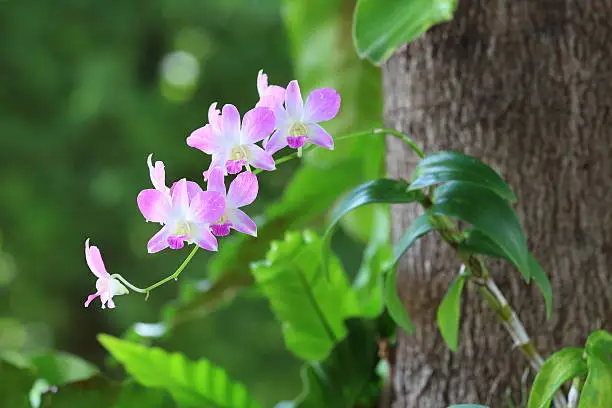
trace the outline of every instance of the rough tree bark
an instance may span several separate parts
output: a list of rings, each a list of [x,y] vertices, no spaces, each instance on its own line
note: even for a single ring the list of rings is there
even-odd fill
[[[428,151],[455,150],[475,155],[499,170],[515,189],[520,201],[518,209],[529,239],[529,245],[553,280],[555,315],[546,322],[543,301],[535,287],[527,287],[512,268],[496,263],[491,266],[493,275],[516,308],[539,350],[546,355],[564,346],[583,345],[589,331],[599,328],[612,329],[612,64],[612,0],[461,0],[454,21],[437,27],[395,55],[384,67],[386,125],[408,133]],[[404,257],[400,266],[399,291],[419,329],[415,336],[400,335],[397,352],[394,407],[443,407],[456,403],[481,402],[493,407],[504,407],[505,390],[512,390],[516,402],[520,390],[520,378],[528,365],[475,291],[465,292],[459,353],[451,353],[445,346],[435,326],[435,311],[460,263],[438,236],[430,235]],[[387,160],[390,176],[408,178],[417,159],[400,141],[389,138]],[[400,207],[393,210],[396,241],[419,211]]]

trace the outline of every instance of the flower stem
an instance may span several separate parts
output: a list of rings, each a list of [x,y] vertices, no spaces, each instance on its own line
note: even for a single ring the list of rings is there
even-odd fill
[[[420,158],[424,158],[425,154],[418,146],[415,142],[406,135],[400,132],[391,129],[383,128],[373,130],[373,134],[389,134],[394,136],[404,141]]]
[[[198,251],[199,247],[198,245],[195,245],[193,249],[173,274],[151,285],[144,289],[147,294],[152,290],[162,285],[167,282],[177,278],[182,272],[186,267],[194,256],[197,251]]]
[[[110,277],[118,280],[130,289],[136,292],[141,293],[147,293],[146,289],[142,289],[137,287],[132,284],[119,274],[112,274]]]

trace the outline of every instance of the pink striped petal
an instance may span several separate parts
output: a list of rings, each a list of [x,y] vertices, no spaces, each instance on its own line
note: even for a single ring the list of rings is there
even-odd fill
[[[240,140],[240,115],[236,107],[230,104],[227,104],[223,106],[221,121],[222,125],[222,133],[224,141],[226,146],[234,146],[239,144]]]
[[[226,150],[226,144],[223,136],[220,132],[215,132],[210,124],[205,125],[205,126],[195,130],[187,137],[186,142],[188,146],[198,149],[208,154],[212,154]]]
[[[224,179],[224,173],[223,169],[217,167],[212,169],[207,172],[207,191],[213,191],[218,192],[225,196],[226,190]]]
[[[337,114],[339,110],[341,101],[340,96],[333,88],[323,88],[321,89],[317,89],[310,93],[305,103],[303,120],[306,122],[315,122],[313,123],[324,122],[333,119]]]
[[[320,126],[316,124],[308,125],[308,132],[307,137],[310,142],[317,145],[330,150],[334,150],[334,142],[332,137]]]
[[[218,244],[217,240],[214,235],[210,232],[208,224],[199,224],[194,226],[192,238],[195,243],[202,248],[211,251],[218,251]]]
[[[242,211],[238,209],[233,209],[229,215],[229,219],[232,224],[232,228],[240,232],[256,237],[257,235],[257,227],[255,222],[246,214]]]
[[[221,218],[225,209],[225,199],[222,194],[214,191],[204,191],[197,194],[192,201],[189,208],[190,214],[189,221],[194,221],[198,223],[206,223],[210,224],[215,222]]]
[[[257,88],[260,98],[263,97],[266,90],[268,86],[268,78],[267,74],[264,73],[262,69],[258,72],[257,83]]]
[[[174,184],[172,190],[171,196],[172,202],[172,207],[175,209],[179,208],[184,211],[189,208],[189,197],[186,179],[181,179]]]
[[[85,255],[88,266],[93,274],[99,278],[105,278],[109,276],[102,259],[101,254],[97,246],[89,246],[89,237],[85,242]]]
[[[267,141],[264,145],[266,151],[272,155],[286,146],[287,146],[287,136],[284,132],[280,130],[276,130]]]
[[[165,167],[163,161],[156,161],[153,166],[152,159],[153,154],[150,154],[147,159],[147,163],[149,168],[151,182],[155,189],[164,192],[168,191],[165,182]]]
[[[168,196],[156,189],[147,189],[140,192],[137,197],[137,202],[139,210],[147,221],[165,223],[170,213],[171,208],[168,200]]]
[[[303,112],[303,102],[298,82],[295,79],[288,84],[286,91],[285,98],[285,103],[286,109],[289,114],[294,120],[301,121]]]
[[[217,104],[216,102],[213,102],[209,108],[208,112],[208,116],[209,124],[212,126],[213,130],[214,130],[220,133],[222,132],[221,123],[221,114],[220,110],[216,108]]]
[[[251,204],[256,199],[258,192],[258,181],[256,175],[250,172],[242,172],[231,182],[227,196],[226,205],[232,208],[239,208]]]
[[[149,241],[147,245],[148,253],[156,253],[168,247],[169,246],[168,241],[169,234],[170,228],[166,225],[155,234]]]
[[[262,140],[270,135],[274,131],[275,123],[275,117],[273,112],[271,109],[263,107],[257,107],[247,112],[243,119],[241,135],[241,144],[246,144],[255,143]]]
[[[198,193],[203,191],[201,187],[196,183],[192,181],[186,181],[187,189],[187,194],[190,202],[194,196]],[[170,190],[170,195],[172,196],[178,182],[174,182]]]
[[[266,170],[275,170],[275,164],[271,154],[265,151],[261,148],[254,144],[244,146],[246,147],[249,163],[255,167],[260,168]]]
[[[95,292],[97,293],[88,296],[87,299],[84,304],[84,307],[88,307],[91,302],[97,297],[101,295],[102,292]]]

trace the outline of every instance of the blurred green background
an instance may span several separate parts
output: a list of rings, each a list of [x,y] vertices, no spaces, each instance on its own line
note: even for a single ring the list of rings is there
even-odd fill
[[[305,81],[310,90],[320,82],[343,90],[343,113],[337,129],[363,128],[379,121],[380,102],[378,73],[357,63],[350,41],[350,17],[354,1],[207,0],[91,1],[68,0],[0,1],[0,35],[4,41],[0,53],[0,264],[0,351],[14,350],[23,353],[37,353],[51,349],[69,351],[104,367],[105,355],[95,336],[99,332],[122,335],[137,322],[158,322],[166,304],[176,299],[180,287],[192,282],[187,291],[205,287],[209,257],[200,252],[177,284],[170,283],[154,291],[147,302],[138,294],[116,298],[117,310],[100,310],[98,299],[87,310],[82,306],[87,295],[94,292],[95,279],[84,262],[84,241],[88,236],[101,250],[110,273],[121,273],[138,286],[146,286],[172,273],[189,249],[147,255],[146,242],[158,227],[145,223],[135,203],[137,193],[150,185],[146,160],[148,153],[165,162],[169,181],[185,177],[199,181],[208,161],[202,153],[185,145],[185,139],[192,130],[204,124],[210,102],[233,103],[244,113],[257,102],[256,78],[258,69],[264,69],[272,83],[284,85],[293,78]],[[192,358],[204,357],[225,368],[232,377],[243,382],[265,406],[299,394],[299,362],[284,349],[280,329],[264,300],[248,292],[240,296],[227,307],[179,326],[157,344],[168,350],[179,350]],[[290,162],[275,173],[260,176],[260,196],[248,213],[259,214],[280,195],[298,165]],[[369,176],[379,171],[382,154],[372,150],[362,173]],[[340,235],[334,242],[341,254],[348,254],[356,247],[353,239]],[[346,108],[347,99],[362,100],[366,115]],[[338,155],[355,153],[338,149]],[[347,86],[347,81],[365,86]]]

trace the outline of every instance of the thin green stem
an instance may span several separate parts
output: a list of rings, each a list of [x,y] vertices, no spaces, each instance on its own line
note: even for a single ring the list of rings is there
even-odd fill
[[[144,289],[147,294],[152,290],[162,285],[167,282],[177,278],[182,272],[186,267],[194,256],[197,251],[198,251],[199,247],[198,245],[195,245],[193,249],[183,262],[177,269],[173,274]]]
[[[144,289],[139,288],[135,286],[129,282],[119,274],[113,274],[109,277],[119,280],[119,281],[130,289],[136,292],[141,293],[146,293],[148,292]]]
[[[390,129],[384,128],[379,129],[375,129],[374,132],[375,134],[379,134],[383,133],[392,135],[402,140],[411,147],[411,148],[420,158],[424,158],[425,154],[418,146],[415,142],[406,135],[400,132]]]

